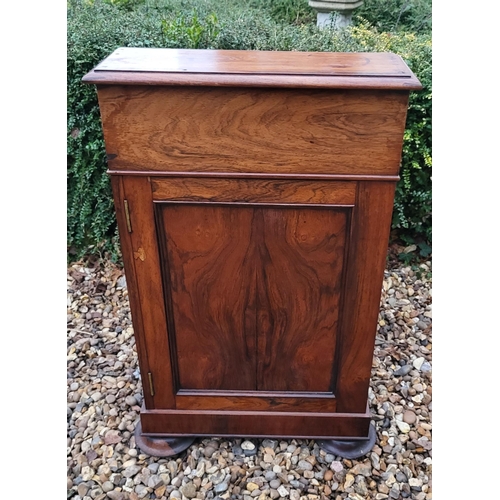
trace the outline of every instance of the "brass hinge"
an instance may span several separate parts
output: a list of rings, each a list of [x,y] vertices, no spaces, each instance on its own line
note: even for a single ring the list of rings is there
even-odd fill
[[[125,198],[124,203],[124,208],[126,221],[128,232],[130,233],[132,232],[130,214],[129,209],[129,205],[127,200]]]
[[[152,373],[150,372],[148,372],[148,376],[150,388],[150,392],[151,396],[153,396],[155,395],[153,383],[152,377]]]

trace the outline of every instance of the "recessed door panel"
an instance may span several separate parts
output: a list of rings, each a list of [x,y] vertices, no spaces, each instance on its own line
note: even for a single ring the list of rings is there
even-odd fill
[[[301,208],[269,208],[261,210],[262,229],[259,239],[260,268],[257,283],[257,346],[257,373],[258,389],[268,391],[292,391],[325,392],[331,391],[332,371],[336,347],[347,219],[346,211],[333,209]]]
[[[237,390],[254,390],[256,385],[255,275],[254,246],[252,240],[252,221],[254,214],[253,208],[232,208],[210,205],[160,204],[158,212],[163,270],[167,300],[168,331],[173,333],[173,365],[176,369],[178,389]]]
[[[349,209],[332,207],[215,204],[209,203],[174,203],[156,203],[167,313],[174,374],[178,389],[186,396],[186,390],[210,391],[267,392],[298,397],[300,393],[332,393],[332,368],[335,361],[344,258]]]

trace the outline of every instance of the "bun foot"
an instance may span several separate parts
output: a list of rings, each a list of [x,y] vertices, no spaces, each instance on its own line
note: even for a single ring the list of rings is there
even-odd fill
[[[176,455],[184,451],[193,443],[196,438],[194,437],[169,437],[165,438],[161,437],[156,438],[142,435],[142,426],[140,420],[135,429],[135,441],[138,447],[146,454],[157,457],[167,457]]]
[[[370,424],[369,434],[367,439],[355,440],[326,439],[322,440],[317,440],[318,445],[327,452],[348,459],[354,459],[362,457],[371,451],[376,441],[376,431],[374,426]]]

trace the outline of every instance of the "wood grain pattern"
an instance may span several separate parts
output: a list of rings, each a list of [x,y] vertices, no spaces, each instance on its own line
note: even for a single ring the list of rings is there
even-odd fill
[[[166,251],[162,259],[168,262],[169,273],[166,278],[171,295],[180,389],[198,389],[327,392],[331,390],[332,363],[334,359],[346,226],[346,214],[343,210],[303,208],[257,208],[160,204]]]
[[[141,410],[141,416],[143,434],[160,435],[235,436],[310,438],[343,437],[358,438],[367,438],[370,422],[370,414],[366,409],[360,413],[346,413],[282,412],[242,411],[236,412],[208,410]]]
[[[142,320],[142,326],[136,334],[141,337],[138,346],[144,341],[148,357],[149,368],[153,373],[154,384],[158,389],[152,399],[155,408],[175,408],[175,394],[169,342],[167,329],[162,278],[159,271],[160,267],[158,243],[154,222],[154,206],[152,200],[150,183],[147,178],[136,178],[124,177],[122,181],[123,187],[123,198],[127,199],[129,203],[132,232],[124,235],[129,238],[130,243],[127,247],[128,259],[133,258],[133,275],[137,283],[138,296],[130,296],[130,302],[139,303],[134,306],[140,308]],[[146,378],[147,374],[141,364],[141,375]],[[147,378],[144,382],[144,388],[149,386]],[[149,395],[146,400],[151,401]]]
[[[138,85],[138,84],[159,85],[272,87],[335,88],[421,89],[421,84],[399,56],[391,53],[339,53],[323,52],[319,53],[288,51],[238,51],[140,48],[119,48],[82,79],[86,83]]]
[[[345,250],[346,212],[339,210],[292,208],[284,209],[266,208],[258,211],[262,224],[257,232],[257,243],[260,257],[259,268],[262,276],[257,282],[258,293],[257,298],[257,377],[259,390],[290,391],[311,391],[326,392],[331,389],[331,368],[334,362],[344,248]]]
[[[392,181],[396,182],[400,180],[399,175],[337,174],[302,174],[298,172],[290,173],[256,173],[234,172],[200,172],[196,171],[182,172],[175,171],[125,170],[106,170],[110,176],[121,176],[125,175],[132,176],[138,176],[156,178],[202,179],[206,178],[221,179],[251,179],[272,180],[295,180],[304,181],[309,180],[314,181],[318,180],[343,182],[348,181]]]
[[[101,87],[112,85],[120,85],[133,86],[137,85],[182,87],[186,86],[195,87],[212,87],[279,88],[328,89],[361,89],[406,91],[422,89],[422,85],[414,75],[410,78],[392,77],[375,78],[371,77],[364,78],[347,76],[339,76],[334,78],[327,76],[281,75],[244,75],[228,74],[224,75],[171,73],[167,75],[160,73],[149,73],[145,72],[129,73],[116,71],[100,72],[92,70],[81,80],[85,83],[93,83]]]
[[[368,76],[411,77],[411,72],[400,56],[390,53],[351,53],[276,51],[252,51],[196,49],[142,48],[122,47],[117,49],[104,60],[96,66],[95,71],[149,72],[176,73],[247,74],[251,76],[261,74],[301,75],[350,76],[364,77]]]
[[[314,91],[301,90],[141,87],[114,86],[100,89],[99,96],[109,168],[123,170],[235,172],[262,173],[330,173],[345,174],[398,175],[408,96],[408,92],[360,91]]]
[[[229,394],[222,391],[179,391],[176,396],[176,408],[180,410],[221,410],[234,411],[251,409],[255,411],[329,412],[336,412],[336,400],[333,394],[325,394],[305,393],[301,395],[294,393],[283,393],[259,391],[252,395],[245,392],[236,392]]]
[[[380,301],[383,272],[385,266],[393,205],[395,184],[391,182],[361,182],[359,185],[356,206],[353,212],[353,232],[346,271],[345,298],[342,314],[341,336],[339,344],[339,356],[335,366],[336,372],[335,393],[338,399],[338,412],[354,412],[361,411],[367,400]]]
[[[169,273],[164,279],[171,292],[173,318],[171,322],[175,331],[177,364],[180,388],[197,389],[255,390],[255,271],[252,238],[252,226],[253,210],[249,208],[230,210],[215,206],[184,206],[160,205],[163,236],[159,236],[166,241],[166,251],[162,259],[168,262]]]
[[[133,246],[128,231],[124,209],[123,200],[126,198],[124,194],[123,181],[122,177],[111,177],[111,184],[117,221],[124,268],[127,279],[127,287],[134,330],[134,336],[136,341],[138,358],[141,369],[140,374],[143,387],[147,387],[148,381],[147,373],[150,371],[150,365],[148,359],[148,339],[149,333],[145,328],[142,315],[140,294],[135,271],[135,266],[133,256]],[[146,408],[150,409],[154,408],[154,401],[149,391],[144,391],[144,401]],[[170,401],[173,403],[173,397]]]
[[[356,193],[356,183],[352,182],[297,181],[279,180],[245,179],[214,179],[176,178],[170,179],[152,178],[153,200],[158,201],[165,201],[170,200],[187,201],[228,202],[260,203],[273,202],[282,204],[291,203],[315,204],[354,205]]]

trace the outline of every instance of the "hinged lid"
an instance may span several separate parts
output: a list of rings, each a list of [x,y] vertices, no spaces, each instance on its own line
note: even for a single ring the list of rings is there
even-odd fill
[[[401,57],[391,53],[355,53],[243,51],[144,48],[119,48],[94,68],[82,81],[89,83],[109,84],[113,83],[128,84],[189,85],[286,86],[325,87],[329,88],[364,87],[419,89],[421,85]]]

